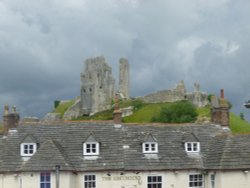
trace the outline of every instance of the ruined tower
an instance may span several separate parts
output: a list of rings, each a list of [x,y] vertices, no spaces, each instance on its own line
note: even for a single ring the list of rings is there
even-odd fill
[[[85,68],[84,72],[81,73],[81,108],[82,114],[90,115],[91,114],[108,109],[110,108],[112,99],[114,95],[114,87],[115,81],[113,77],[112,76],[112,71],[111,67],[107,64],[104,57],[103,56],[99,56],[99,57],[87,59],[85,62]]]
[[[127,98],[129,98],[129,64],[127,59],[123,58],[121,58],[119,62],[119,91],[122,97]]]

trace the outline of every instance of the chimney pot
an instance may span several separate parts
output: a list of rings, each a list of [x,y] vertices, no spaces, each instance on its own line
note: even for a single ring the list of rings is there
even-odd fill
[[[16,108],[14,107],[12,108],[12,112],[9,112],[9,106],[7,105],[4,106],[3,124],[3,129],[4,135],[8,135],[7,134],[10,128],[16,128],[18,125],[20,118],[19,114],[16,112]]]
[[[122,120],[122,112],[120,110],[119,105],[119,101],[118,96],[116,93],[115,98],[114,103],[115,101],[114,107],[113,118],[114,124],[121,124]]]
[[[4,115],[8,115],[9,113],[9,107],[10,106],[6,105],[4,107]]]
[[[224,89],[221,89],[220,92],[220,98],[224,99]]]

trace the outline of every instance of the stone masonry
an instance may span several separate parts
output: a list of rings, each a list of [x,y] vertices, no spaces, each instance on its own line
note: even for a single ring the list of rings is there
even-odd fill
[[[190,101],[195,105],[199,107],[206,106],[209,102],[207,99],[207,94],[199,90],[199,84],[195,83],[194,86],[194,91],[190,93],[187,92],[185,86],[184,81],[179,82],[177,85],[174,89],[164,90],[158,91],[139,98],[140,99],[147,103],[154,103],[169,102],[173,102],[182,100],[186,100]]]
[[[123,58],[121,58],[119,62],[119,92],[122,97],[123,98],[129,99],[127,98],[129,98],[129,64],[127,59]]]
[[[107,64],[104,57],[103,56],[99,56],[99,57],[87,59],[85,62],[85,68],[84,72],[81,73],[81,110],[82,114],[90,115],[94,113],[108,109],[111,107],[111,103],[114,96],[114,92],[115,82],[114,78],[112,76],[112,71],[111,67]]]

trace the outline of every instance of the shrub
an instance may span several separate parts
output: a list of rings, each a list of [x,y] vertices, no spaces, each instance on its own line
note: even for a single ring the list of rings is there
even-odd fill
[[[59,106],[60,102],[60,100],[55,100],[54,103],[54,109],[55,109]]]
[[[167,106],[162,108],[159,116],[158,117],[154,117],[152,118],[152,122],[156,122],[173,123],[179,123],[194,122],[196,119],[198,114],[197,114],[195,106],[190,102],[186,101],[180,101],[178,102],[172,103]]]

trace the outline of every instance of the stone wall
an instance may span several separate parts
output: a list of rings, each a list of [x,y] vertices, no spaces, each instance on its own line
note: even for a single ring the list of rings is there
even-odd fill
[[[81,74],[81,110],[82,114],[91,114],[111,108],[110,107],[112,99],[114,96],[114,87],[115,81],[113,77],[112,76],[112,71],[111,67],[107,64],[104,57],[100,56],[99,57],[87,59],[85,62],[85,69]]]
[[[173,102],[182,100],[186,100],[190,101],[195,105],[199,107],[201,107],[206,106],[209,102],[207,99],[207,94],[199,91],[199,84],[198,86],[195,82],[195,88],[194,92],[188,93],[186,90],[185,86],[184,81],[179,82],[177,85],[174,89],[168,90],[157,91],[157,92],[149,94],[138,98],[141,99],[147,103],[156,103],[169,102]]]
[[[119,89],[120,95],[124,98],[129,98],[129,67],[128,60],[124,58],[121,58],[119,62]]]

